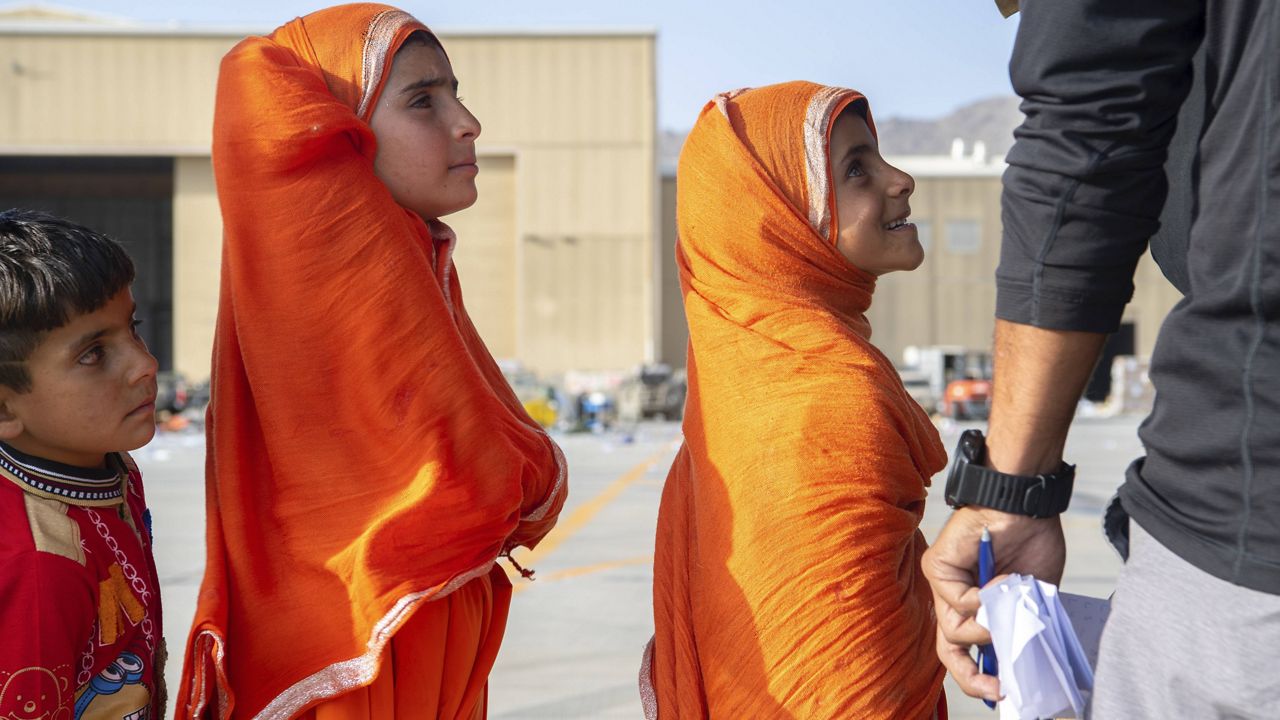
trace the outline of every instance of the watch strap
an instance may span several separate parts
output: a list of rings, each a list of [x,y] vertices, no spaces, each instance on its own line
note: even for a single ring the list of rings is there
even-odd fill
[[[947,502],[954,507],[975,505],[1010,513],[1040,518],[1052,517],[1065,511],[1069,505],[1074,483],[1074,466],[1063,463],[1054,473],[1031,476],[1012,475],[967,462],[957,469],[956,476],[947,489]]]

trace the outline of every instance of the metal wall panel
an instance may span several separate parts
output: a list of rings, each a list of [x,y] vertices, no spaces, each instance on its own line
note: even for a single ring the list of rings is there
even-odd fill
[[[443,34],[442,39],[462,83],[461,93],[485,127],[478,144],[482,155],[519,157],[506,181],[511,189],[483,190],[481,203],[457,222],[491,229],[466,231],[476,237],[491,233],[488,265],[504,267],[515,300],[496,300],[501,293],[486,274],[465,267],[482,262],[462,248],[460,258],[470,303],[497,356],[513,354],[538,371],[623,368],[647,359],[655,345],[657,198],[654,34],[650,33],[549,34]],[[206,374],[216,301],[216,260],[221,236],[207,160],[218,61],[242,36],[82,29],[71,34],[10,28],[0,28],[0,155],[129,154],[180,157],[175,198],[176,365],[193,377]],[[558,241],[559,252],[534,252],[532,266],[522,253],[531,238],[580,238],[584,248]],[[534,300],[563,309],[590,295],[599,298],[570,311],[544,314],[529,306]],[[483,306],[492,299],[496,306],[515,303],[509,318]],[[514,255],[499,262],[493,254],[504,242]],[[579,272],[588,257],[597,265],[590,273]],[[481,184],[500,178],[501,172],[481,175]],[[484,207],[494,208],[494,217],[479,218]]]
[[[636,365],[644,358],[643,338],[631,320],[646,315],[647,281],[638,269],[649,264],[649,242],[639,234],[524,235],[522,241],[524,301],[522,305],[522,357],[538,358],[538,368],[621,369]]]
[[[653,146],[655,109],[654,38],[649,34],[553,37],[484,35],[451,36],[446,33],[441,36],[460,82],[460,94],[484,125],[482,140],[488,144],[529,146],[600,145]]]
[[[538,149],[521,153],[520,251],[522,255],[520,357],[531,366],[544,371],[622,369],[649,359],[654,326],[654,252],[656,179],[653,172],[653,152],[649,150],[620,148]]]
[[[1154,350],[1157,336],[1166,316],[1182,298],[1181,294],[1164,276],[1149,252],[1144,254],[1139,262],[1134,281],[1135,285],[1134,295],[1125,311],[1124,322],[1131,322],[1135,325],[1137,354],[1141,357],[1150,357]]]
[[[26,148],[28,152],[51,149],[62,154],[141,154],[170,155],[189,152],[207,152],[211,136],[214,89],[219,59],[239,38],[102,35],[33,35],[0,33],[0,97],[5,98],[5,111],[0,111],[0,145],[6,148]]]
[[[63,34],[7,33],[0,29],[0,94],[8,111],[0,114],[0,137],[6,147],[80,146],[146,149],[207,148],[211,132],[217,69],[222,56],[242,38],[238,36],[191,35]],[[462,84],[461,94],[485,125],[482,141],[487,146],[541,144],[557,147],[594,145],[652,147],[655,111],[653,37],[649,34],[585,36],[466,35],[453,38],[445,33],[442,38]]]
[[[661,291],[660,338],[661,342],[658,353],[658,360],[674,367],[686,366],[689,334],[676,258],[676,243],[677,239],[675,177],[663,177],[662,186],[662,220],[663,236],[658,249],[660,260],[661,276],[659,280]]]
[[[175,369],[193,379],[208,377],[217,310],[220,278],[222,223],[214,185],[211,162],[208,157],[182,157],[175,160],[173,207],[173,288]]]
[[[656,329],[655,249],[657,230],[656,118],[653,37],[649,35],[539,37],[453,36],[442,37],[461,84],[460,93],[484,127],[478,144],[490,152],[516,149],[518,308],[514,356],[541,372],[625,368],[650,358]]]
[[[478,200],[471,208],[442,219],[457,233],[458,241],[453,255],[464,294],[464,302],[469,315],[493,356],[500,359],[517,357],[517,258],[515,157],[504,155],[478,157],[480,172],[477,178]]]

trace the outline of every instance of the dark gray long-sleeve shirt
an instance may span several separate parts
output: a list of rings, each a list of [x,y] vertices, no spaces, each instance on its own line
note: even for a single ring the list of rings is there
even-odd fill
[[[1190,189],[1191,225],[1186,262],[1188,290],[1159,333],[1150,374],[1157,392],[1154,410],[1140,431],[1148,457],[1134,464],[1120,493],[1126,509],[1159,541],[1208,573],[1253,589],[1280,595],[1280,270],[1280,2],[1273,0],[1025,0],[1010,73],[1027,115],[1008,158],[1003,205],[1004,235],[998,279],[997,317],[1056,330],[1115,331],[1130,295],[1135,265],[1157,227],[1169,182]],[[1203,116],[1190,175],[1165,178],[1167,148],[1192,80],[1192,55],[1204,45]]]

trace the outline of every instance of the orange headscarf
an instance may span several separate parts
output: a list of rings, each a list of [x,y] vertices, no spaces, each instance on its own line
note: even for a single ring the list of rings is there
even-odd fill
[[[657,536],[654,597],[656,633],[640,678],[648,718],[931,718],[939,708],[943,670],[934,653],[934,629],[929,590],[918,566],[926,542],[918,530],[930,477],[945,466],[945,453],[930,419],[906,393],[891,363],[870,343],[867,319],[875,278],[849,264],[833,245],[838,227],[828,161],[831,127],[843,108],[865,99],[856,91],[796,82],[721,95],[705,107],[684,145],[677,174],[678,260],[690,331],[688,404],[684,424],[685,440],[664,487]]]
[[[371,682],[385,645],[420,605],[446,596],[476,578],[487,579],[498,555],[518,544],[531,546],[551,529],[565,498],[565,466],[558,448],[523,411],[467,316],[451,256],[454,233],[399,206],[374,172],[375,138],[367,122],[396,51],[409,34],[426,26],[392,7],[362,4],[336,7],[292,21],[266,37],[246,38],[223,59],[217,93],[212,155],[225,229],[220,303],[213,357],[213,395],[209,413],[207,481],[207,563],[177,705],[180,716],[292,717],[305,708]]]

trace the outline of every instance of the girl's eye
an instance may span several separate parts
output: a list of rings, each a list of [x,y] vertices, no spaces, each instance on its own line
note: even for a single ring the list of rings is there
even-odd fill
[[[411,107],[420,108],[427,108],[431,107],[431,98],[429,94],[424,94],[414,98],[412,102],[410,103]]]
[[[100,364],[105,354],[104,348],[100,345],[94,345],[78,358],[77,362],[82,365],[91,366]]]
[[[860,163],[855,162],[850,166],[849,171],[846,177],[860,177],[865,175]]]
[[[130,326],[132,335],[136,338],[139,336],[138,329],[143,321],[135,318],[131,320]]]

